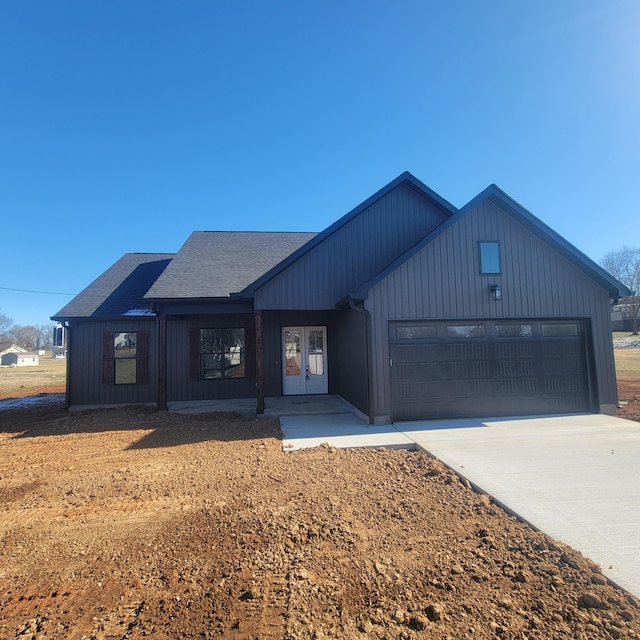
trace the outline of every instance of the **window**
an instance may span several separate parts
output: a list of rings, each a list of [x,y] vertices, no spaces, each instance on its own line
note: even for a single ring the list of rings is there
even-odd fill
[[[136,350],[137,336],[136,332],[129,332],[125,333],[114,333],[114,380],[115,384],[135,384],[137,380],[136,371],[136,362],[137,354]]]
[[[448,338],[461,338],[465,339],[470,338],[485,338],[485,327],[482,325],[446,325],[446,333]]]
[[[103,332],[102,367],[102,382],[106,385],[148,385],[148,344],[149,336],[148,331],[110,332]]]
[[[578,331],[577,324],[573,323],[556,323],[552,324],[542,324],[541,327],[542,336],[547,337],[555,337],[578,336]]]
[[[436,339],[436,327],[431,325],[405,325],[396,327],[396,340],[411,340]]]
[[[499,247],[498,242],[479,242],[480,268],[481,274],[501,274],[500,264]]]
[[[532,337],[532,325],[528,324],[495,324],[495,336],[499,338]]]
[[[245,332],[244,328],[218,328],[214,329],[200,329],[200,378],[205,379],[212,379],[245,378]]]

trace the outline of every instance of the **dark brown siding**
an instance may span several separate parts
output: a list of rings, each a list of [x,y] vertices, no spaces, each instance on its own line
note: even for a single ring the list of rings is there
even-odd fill
[[[335,309],[335,303],[384,268],[394,259],[449,217],[438,206],[425,199],[407,185],[401,185],[350,221],[256,292],[255,309]]]
[[[410,258],[371,290],[366,305],[372,316],[375,371],[374,382],[375,415],[389,415],[391,403],[390,394],[388,321],[401,319],[583,318],[590,322],[592,340],[586,345],[589,351],[592,346],[600,405],[615,406],[617,397],[611,336],[608,293],[582,272],[492,203],[485,201],[423,249]],[[499,241],[502,264],[501,275],[480,275],[477,243],[482,240]],[[491,284],[500,284],[503,294],[502,301],[494,301],[489,293]]]

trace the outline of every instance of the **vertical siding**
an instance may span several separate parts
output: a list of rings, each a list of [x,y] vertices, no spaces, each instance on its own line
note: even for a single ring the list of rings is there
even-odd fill
[[[71,406],[152,403],[156,403],[157,368],[155,344],[157,339],[155,319],[130,318],[96,322],[71,322],[68,337],[68,371],[70,371],[68,404]],[[149,335],[148,383],[132,385],[107,385],[102,383],[102,336],[105,331],[114,332],[126,332],[147,331]]]
[[[246,327],[251,330],[254,326],[254,314],[231,314],[229,315],[206,315],[186,316],[177,318],[169,317],[167,321],[167,391],[168,401],[181,401],[248,398],[255,397],[255,378],[248,378],[224,380],[189,380],[189,328],[221,328]],[[253,353],[246,356],[253,357]]]
[[[617,400],[610,322],[608,293],[578,269],[495,205],[485,201],[371,289],[366,305],[372,316],[375,414],[389,415],[391,405],[390,394],[388,328],[389,320],[412,319],[469,319],[559,317],[587,318],[591,321],[594,359],[598,384],[600,404],[615,404]],[[481,240],[500,242],[501,275],[480,275],[477,243]],[[503,301],[492,301],[489,290],[491,284],[501,285]]]
[[[368,374],[367,363],[366,318],[364,314],[350,310],[340,312],[338,324],[335,331],[332,347],[333,359],[335,363],[332,380],[334,391],[365,414],[369,413],[369,400],[367,378]]]
[[[449,216],[436,205],[425,199],[407,185],[402,185],[379,200],[346,224],[260,289],[255,295],[255,308],[260,309],[332,309],[337,301],[381,270],[399,255],[442,223]]]

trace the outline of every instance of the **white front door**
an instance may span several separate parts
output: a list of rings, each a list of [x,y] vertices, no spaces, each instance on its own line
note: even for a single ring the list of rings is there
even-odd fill
[[[320,326],[310,327],[286,327],[282,328],[283,362],[283,395],[323,394],[328,392],[326,337],[326,327]]]

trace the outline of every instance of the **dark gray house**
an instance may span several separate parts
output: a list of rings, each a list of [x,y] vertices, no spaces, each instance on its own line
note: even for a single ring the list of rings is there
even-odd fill
[[[459,210],[406,172],[320,233],[230,232],[194,232],[176,254],[127,254],[52,318],[68,327],[68,406],[73,407],[152,403],[163,409],[173,401],[255,397],[258,414],[271,396],[337,393],[375,422],[394,420],[615,411],[617,396],[610,321],[610,300],[630,294],[623,285],[499,189],[492,185]]]

